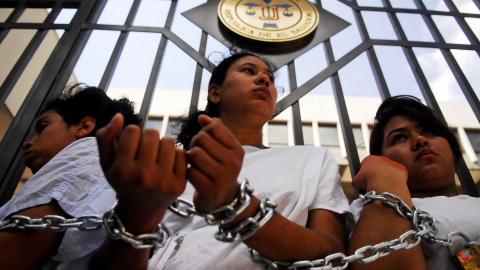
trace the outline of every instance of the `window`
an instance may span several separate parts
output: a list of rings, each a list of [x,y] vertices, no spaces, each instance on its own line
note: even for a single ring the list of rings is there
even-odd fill
[[[476,153],[480,153],[480,130],[465,130],[465,131],[470,142],[475,152]]]
[[[287,123],[269,122],[268,127],[268,136],[269,146],[272,147],[284,146],[288,146],[288,132]]]
[[[313,146],[314,144],[313,132],[313,128],[311,123],[307,124],[303,124],[302,127],[303,137],[304,141],[304,145],[308,145]]]
[[[321,146],[325,146],[323,147],[330,146],[339,147],[339,142],[337,129],[336,125],[319,125],[319,130],[320,142]]]
[[[352,126],[352,129],[355,141],[357,148],[365,148],[365,145],[361,128],[360,126]]]
[[[160,118],[150,118],[147,120],[146,127],[148,129],[156,129],[160,134],[162,126],[163,122],[163,118],[159,117]]]

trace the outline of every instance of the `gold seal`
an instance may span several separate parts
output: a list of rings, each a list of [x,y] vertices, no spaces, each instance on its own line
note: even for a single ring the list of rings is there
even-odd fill
[[[313,4],[306,0],[221,0],[218,6],[218,16],[223,25],[235,33],[243,37],[263,42],[289,42],[304,38],[313,32],[317,27],[319,23],[319,13]]]

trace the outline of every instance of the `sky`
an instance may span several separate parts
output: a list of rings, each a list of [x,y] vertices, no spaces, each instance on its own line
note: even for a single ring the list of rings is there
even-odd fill
[[[131,33],[129,37],[113,78],[110,87],[137,88],[145,88],[156,51],[162,34],[150,33]],[[89,85],[98,85],[120,32],[95,30],[92,35],[74,70],[78,80]],[[438,101],[464,101],[465,97],[439,50],[426,48],[413,48],[414,52]],[[392,95],[403,94],[411,94],[421,98],[421,93],[401,48],[392,46],[374,46],[388,86]],[[196,62],[170,41],[168,43],[157,84],[158,89],[192,89]],[[360,96],[379,97],[379,92],[369,65],[365,51],[338,72],[345,96]],[[335,0],[323,0],[321,7],[352,24],[331,38],[335,59],[340,58],[362,42],[351,8]],[[195,49],[199,48],[201,29],[180,14],[207,1],[191,1],[181,0],[178,4],[171,30]],[[297,76],[297,85],[300,86],[327,67],[323,45],[320,44],[295,60]],[[171,1],[143,0],[133,25],[163,27]],[[477,53],[472,51],[451,50],[476,93],[480,92],[480,59]],[[381,12],[362,12],[370,37],[374,39],[397,39],[386,14]],[[433,39],[420,14],[397,14],[409,40],[432,42]],[[98,22],[100,24],[123,24],[133,0],[109,0]],[[447,43],[470,44],[454,19],[446,16],[433,15],[432,17]],[[215,64],[228,49],[213,37],[208,36],[206,56]],[[286,66],[278,70],[276,84],[278,89],[286,94],[290,92]],[[463,12],[479,14],[479,10],[471,0],[453,0],[458,9]],[[443,11],[448,10],[442,0],[424,0],[427,9]],[[332,94],[331,82],[327,80],[311,91],[311,94]],[[416,8],[412,0],[389,0],[395,8]],[[467,22],[480,40],[480,19],[471,18]],[[359,5],[382,7],[382,0],[357,0]],[[56,22],[68,22],[75,12],[65,10],[60,15]],[[210,73],[204,70],[201,89],[206,90]]]

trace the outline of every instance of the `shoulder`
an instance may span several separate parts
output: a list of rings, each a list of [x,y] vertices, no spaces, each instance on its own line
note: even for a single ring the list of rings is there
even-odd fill
[[[65,148],[59,153],[27,181],[18,192],[0,211],[0,216],[7,215],[33,206],[50,203],[52,199],[59,201],[67,201],[70,197],[74,198],[77,197],[82,198],[90,196],[94,193],[109,189],[108,184],[104,178],[98,159],[98,151],[95,137],[88,137],[76,141]]]
[[[78,152],[85,152],[98,151],[98,149],[97,142],[95,137],[86,137],[77,140],[70,144],[56,155],[61,157],[61,156],[67,152],[73,152],[71,151]]]

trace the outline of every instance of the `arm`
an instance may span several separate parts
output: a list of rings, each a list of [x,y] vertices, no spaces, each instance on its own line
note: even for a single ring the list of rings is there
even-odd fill
[[[0,232],[0,269],[31,269],[43,261],[48,256],[57,250],[65,233],[54,232],[43,230],[12,230],[10,231],[4,231]],[[42,218],[46,215],[59,215],[65,217],[69,217],[56,201],[23,210],[16,213],[13,215],[24,215],[33,218]],[[28,257],[23,255],[28,253]]]
[[[167,138],[160,140],[158,132],[154,130],[147,130],[142,133],[139,127],[133,126],[127,126],[122,133],[123,117],[117,114],[107,126],[97,132],[97,139],[99,147],[101,165],[107,179],[117,193],[118,203],[116,211],[128,232],[134,234],[150,233],[154,231],[162,219],[167,208],[185,190],[186,180],[186,157],[184,151],[176,149],[173,139]],[[120,240],[111,240],[108,235],[106,240],[94,256],[90,268],[95,269],[146,269],[150,251],[149,249],[134,249],[128,244]]]
[[[243,159],[243,149],[232,133],[223,125],[220,119],[212,119],[202,116],[198,119],[203,128],[192,140],[189,151],[187,155],[192,166],[188,171],[188,178],[196,190],[194,200],[195,208],[203,212],[209,212],[220,206],[230,203],[235,196],[238,189],[237,178],[241,168]],[[345,228],[343,216],[326,210],[311,210],[308,215],[307,227],[303,227],[292,222],[276,212],[270,221],[261,229],[243,242],[271,260],[286,260],[290,261],[319,259],[336,252],[345,252]],[[252,195],[252,201],[246,210],[232,221],[223,227],[233,227],[246,218],[254,216],[257,212],[260,200]]]
[[[364,206],[361,215],[354,232],[349,242],[348,253],[352,254],[359,248],[368,245],[374,245],[382,242],[396,239],[401,235],[406,232],[413,229],[412,222],[402,218],[393,210],[379,201],[375,201]],[[377,194],[388,192],[400,197],[409,207],[412,207],[412,200],[407,185],[408,172],[404,166],[385,157],[377,156],[369,156],[363,160],[360,171],[355,177],[352,182],[354,187],[368,191],[375,190]],[[385,257],[368,264],[354,263],[350,266],[353,270],[362,269],[426,269],[426,265],[420,245],[408,250],[403,250],[395,251]]]
[[[345,253],[346,232],[344,219],[343,215],[331,212],[327,210],[311,210],[308,214],[307,226],[303,227],[289,220],[276,212],[270,221],[263,227],[250,237],[243,242],[258,252],[262,255],[272,260],[285,261],[313,260],[322,259],[331,254],[340,252]],[[255,214],[258,210],[258,203],[254,202],[238,219],[240,221]],[[235,219],[231,224],[237,223]],[[259,201],[256,197],[254,201]]]

